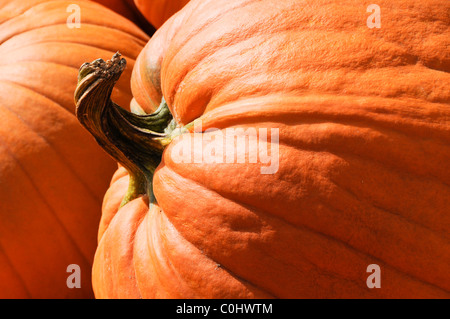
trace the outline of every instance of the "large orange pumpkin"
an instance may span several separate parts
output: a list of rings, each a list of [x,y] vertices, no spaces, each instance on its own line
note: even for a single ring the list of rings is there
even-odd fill
[[[117,172],[104,199],[102,219],[93,270],[94,291],[97,298],[248,298],[256,297],[307,298],[450,298],[450,90],[450,57],[448,49],[450,34],[450,2],[445,0],[409,1],[377,1],[381,11],[381,28],[368,28],[369,2],[341,0],[263,0],[193,0],[159,29],[148,43],[135,65],[132,80],[134,97],[143,110],[153,110],[165,99],[154,115],[136,115],[122,111],[108,96],[126,64],[117,54],[109,63],[86,64],[81,70],[76,96],[78,118],[97,139],[124,167]],[[278,130],[279,141],[262,142],[257,148],[278,147],[279,168],[272,174],[261,174],[262,163],[181,162],[175,159],[182,145],[191,150],[188,137],[203,143],[203,150],[212,143],[214,131],[205,132],[209,127],[224,131],[229,128]],[[367,281],[371,264],[379,265],[381,272],[381,288],[368,288]],[[237,143],[232,140],[231,151],[238,152]],[[244,154],[249,155],[254,149],[247,147]],[[191,155],[198,155],[200,149],[194,148]],[[203,125],[196,133],[196,122]]]
[[[76,1],[81,9],[81,28],[70,28],[65,24],[72,12],[68,9],[74,1],[17,0],[13,1],[0,1],[0,185],[0,298],[82,298],[93,297],[91,281],[91,266],[97,242],[96,237],[100,217],[101,201],[109,179],[117,166],[90,137],[79,124],[74,115],[73,93],[80,64],[84,61],[100,57],[108,57],[117,50],[121,51],[132,65],[138,54],[148,40],[146,35],[128,20],[94,2]],[[130,79],[131,69],[119,83],[112,95],[125,106],[131,101]],[[72,264],[79,264],[81,272],[81,288],[68,288],[66,281],[74,270],[66,267]]]

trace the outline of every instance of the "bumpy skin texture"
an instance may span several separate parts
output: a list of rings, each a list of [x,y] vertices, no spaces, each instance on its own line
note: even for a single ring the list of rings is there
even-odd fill
[[[94,2],[78,1],[82,16],[82,28],[69,29],[65,23],[71,13],[66,10],[74,1],[0,1],[0,184],[0,298],[92,298],[91,267],[97,243],[96,239],[103,195],[108,186],[108,181],[117,167],[113,160],[108,157],[79,124],[73,114],[75,106],[73,100],[78,70],[82,63],[101,57],[108,58],[119,49],[125,56],[131,66],[148,39],[146,35],[126,19]],[[132,97],[129,83],[131,75],[131,71],[125,73],[113,94],[125,107]],[[81,269],[81,289],[69,289],[65,283],[69,274],[66,270],[69,264],[78,264]]]
[[[154,192],[159,205],[150,206],[144,196],[117,210],[127,184],[127,174],[120,168],[105,197],[99,247],[95,258],[93,274],[95,295],[100,298],[243,298],[252,297],[307,298],[450,298],[450,214],[450,107],[449,2],[445,0],[419,1],[378,1],[381,11],[381,29],[366,26],[368,1],[220,0],[194,0],[161,27],[138,58],[132,77],[133,96],[144,109],[153,110],[163,95],[180,126],[200,118],[204,128],[279,128],[279,169],[274,175],[262,175],[258,164],[176,163],[173,158],[175,147],[182,139],[175,140],[164,152],[163,159],[154,176]],[[381,289],[369,289],[366,284],[369,264],[378,264],[381,269]]]

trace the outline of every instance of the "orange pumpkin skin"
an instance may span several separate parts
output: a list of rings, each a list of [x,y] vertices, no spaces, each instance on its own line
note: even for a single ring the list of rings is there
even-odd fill
[[[66,10],[74,1],[1,1],[0,6],[0,112],[2,120],[0,133],[0,298],[92,298],[91,267],[97,243],[96,237],[99,223],[102,197],[108,186],[104,181],[110,178],[117,166],[98,146],[79,124],[73,114],[74,110],[73,93],[76,86],[77,71],[84,61],[109,56],[119,49],[127,57],[130,65],[148,40],[147,36],[129,21],[93,2],[77,1],[82,10],[82,27],[70,29],[65,25],[70,13]],[[131,94],[129,83],[131,72],[127,72],[112,94],[125,105],[130,102]],[[81,271],[81,288],[69,289],[65,281],[72,274],[66,270],[70,264],[79,264]]]
[[[450,2],[444,0],[422,1],[380,1],[381,29],[366,27],[368,1],[273,1],[193,0],[155,33],[137,60],[132,77],[133,95],[143,109],[153,110],[163,95],[179,126],[200,118],[203,131],[209,128],[279,128],[279,170],[273,175],[262,175],[258,164],[176,163],[173,159],[175,149],[184,139],[176,139],[165,149],[162,162],[153,176],[153,188],[158,204],[149,205],[146,196],[136,199],[119,209],[127,184],[127,174],[122,168],[117,172],[104,199],[102,219],[93,269],[93,288],[98,298],[450,298],[450,214],[450,95],[450,57],[448,51]],[[380,265],[382,289],[369,289],[367,267],[372,264]]]

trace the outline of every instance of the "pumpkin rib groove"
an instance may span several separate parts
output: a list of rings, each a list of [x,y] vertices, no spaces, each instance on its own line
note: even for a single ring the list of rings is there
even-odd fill
[[[0,240],[0,253],[5,257],[6,261],[10,267],[10,268],[16,275],[17,280],[20,282],[21,286],[25,292],[27,296],[27,298],[31,298],[32,295],[30,291],[25,282],[18,272],[16,266],[15,268],[14,263],[12,260],[8,255],[3,247],[3,246]]]
[[[42,45],[49,44],[58,44],[63,43],[72,44],[76,46],[93,48],[95,49],[104,50],[107,55],[112,54],[114,54],[116,51],[105,50],[97,47],[93,47],[89,45],[75,42],[69,42],[71,41],[66,42],[58,41],[49,41],[47,42],[41,42],[33,43],[34,46],[44,44]],[[80,68],[73,65],[58,63],[59,62],[49,61],[30,60],[26,59],[28,60],[17,60],[12,62],[22,62],[26,61],[35,62],[48,62],[70,67],[75,69],[77,70]],[[134,64],[135,60],[131,58],[127,59],[132,62],[129,64]]]
[[[60,226],[63,230],[67,237],[69,241],[72,245],[75,251],[79,252],[78,253],[86,264],[86,265],[90,265],[89,257],[84,254],[80,247],[76,244],[76,240],[74,238],[70,233],[62,221],[58,216],[56,212],[45,198],[39,188],[26,169],[23,165],[10,150],[5,142],[0,135],[0,143],[6,151],[10,157],[14,160],[18,167],[27,177],[32,187],[36,192],[36,193],[40,195],[39,197],[42,201],[43,205],[47,207],[49,213],[53,216],[55,220]]]
[[[32,46],[39,44],[48,43],[59,43],[78,44],[100,49],[106,51],[113,53],[117,51],[107,47],[108,43],[96,43],[94,46],[88,42],[82,42],[84,38],[80,38],[80,41],[78,42],[71,40],[60,39],[54,40],[39,40],[35,42],[31,41],[28,41],[24,44],[20,46],[16,46],[10,49],[10,51],[1,51],[2,54],[9,54],[16,50],[20,50]],[[38,31],[44,29],[51,29],[58,26],[67,26],[64,24],[54,24],[56,25],[44,26],[40,27],[28,30],[28,31],[20,33],[4,41],[2,44],[3,45],[13,40],[17,36],[25,35],[30,32]],[[101,33],[105,31],[100,29],[103,28],[111,31],[115,31],[119,33],[124,36],[130,36],[123,31],[98,25],[86,24],[87,25],[96,27],[101,30],[97,30],[95,31]],[[141,47],[145,45],[146,41],[138,38],[133,38],[134,42]],[[129,61],[135,61],[135,59],[131,58],[129,54],[121,52]],[[105,44],[101,46],[98,44]]]
[[[193,72],[197,72],[196,68],[204,62],[208,58],[215,54],[214,50],[207,49],[208,44],[215,46],[218,39],[215,38],[211,43],[205,43],[201,50],[208,53],[196,56],[195,60],[191,61],[189,69],[186,69],[176,75],[178,79],[175,86],[170,88],[170,90],[175,96],[186,77],[187,78]],[[243,32],[238,34],[234,34],[234,37],[228,38],[227,46],[231,46],[234,44],[241,43],[242,41],[246,41],[264,34],[266,36],[275,34],[281,30],[269,30],[260,29],[258,25],[254,25],[247,30],[243,30]],[[201,37],[202,33],[195,33],[196,29],[194,32],[194,36],[186,38],[185,42],[179,45],[176,54],[168,57],[164,56],[161,66],[161,78],[169,78],[172,77],[164,72],[164,70],[166,65],[170,65],[179,55],[183,54],[183,50],[186,44],[190,41],[195,41],[195,36]],[[173,114],[178,114],[175,105],[175,101],[173,95],[165,95],[170,106],[174,106]],[[286,32],[295,28],[295,26],[291,26],[281,31]],[[216,16],[217,20],[228,12],[225,11],[221,14]],[[209,24],[202,26],[201,30],[205,30]],[[210,99],[205,105],[204,109],[206,109],[210,101]],[[254,4],[251,0],[248,4]],[[212,24],[215,21],[211,21]],[[268,42],[271,39],[267,39]],[[250,34],[250,37],[247,35]]]
[[[178,267],[173,263],[172,259],[168,253],[166,247],[163,242],[158,244],[154,242],[155,241],[150,239],[152,232],[147,232],[146,241],[146,246],[149,251],[155,252],[155,248],[159,251],[160,255],[164,256],[163,260],[171,265],[170,269],[176,274],[179,281],[183,281],[186,285],[194,294],[196,297],[199,289],[192,288],[182,274],[178,271]],[[188,246],[198,252],[207,259],[213,263],[217,265],[217,262],[198,247],[197,247],[184,236],[174,225],[170,220],[166,214],[161,209],[160,213],[163,219],[165,219],[172,227],[176,232],[176,236],[179,236],[183,242],[184,240]],[[229,275],[241,282],[246,286],[249,286],[256,289],[257,291],[266,295],[274,297],[273,293],[251,282],[244,278],[239,276],[226,267],[220,263],[220,268],[222,269]],[[147,225],[152,223],[148,222],[142,226],[142,223],[145,221],[144,219],[139,227],[148,227]],[[163,275],[161,276],[156,275],[158,281],[161,282],[160,277],[164,277]],[[161,266],[160,258],[157,258],[156,262]],[[159,233],[156,237],[161,240]],[[160,288],[164,288],[165,286],[160,284]],[[159,221],[158,228],[162,227]],[[156,267],[156,269],[160,269],[165,267]],[[166,289],[164,290],[169,293],[171,292]],[[151,218],[149,215],[144,218]],[[152,259],[153,263],[156,261]],[[138,261],[137,257],[135,260]]]
[[[346,83],[339,84],[339,86],[331,88],[323,87],[314,87],[314,84],[303,84],[298,86],[292,85],[276,93],[297,95],[302,92],[310,94],[314,93],[317,95],[332,95],[341,96],[342,90],[347,89],[346,96],[359,99],[364,98],[380,98],[391,99],[391,101],[405,101],[409,99],[414,102],[422,101],[426,103],[443,104],[447,104],[450,96],[450,94],[442,94],[438,96],[433,96],[431,91],[417,96],[416,87],[409,87],[397,88],[399,91],[390,92],[368,91],[363,95],[357,92],[357,87],[348,89],[348,85],[349,79],[345,79]],[[225,94],[231,92],[242,83],[242,79],[238,78],[228,82],[219,88],[217,92],[212,91],[207,93],[214,97],[205,104],[204,110],[210,110],[219,106],[223,107],[220,98]],[[369,77],[368,72],[359,71],[354,68],[338,67],[336,71],[348,70],[347,75],[351,74],[364,80]],[[250,88],[245,92],[246,98],[258,98],[267,96],[260,87],[255,87],[250,90]],[[228,98],[226,103],[231,103],[240,101],[242,94],[237,94]],[[369,70],[378,72],[385,71],[384,73],[392,72],[392,67],[379,67],[381,68]],[[431,72],[424,72],[424,70],[417,70],[416,77],[419,78],[424,74],[429,76]],[[321,80],[325,77],[324,72],[317,71],[315,75]],[[439,76],[440,74],[447,75],[447,73],[437,70],[432,70],[433,75]],[[408,80],[408,78],[401,79],[398,75],[396,80],[400,83]],[[398,73],[400,68],[407,68],[411,65],[401,66],[395,68]],[[185,78],[179,83],[188,82],[193,82]],[[194,70],[187,73],[199,74],[200,72]],[[299,74],[293,73],[290,77],[295,77]],[[443,75],[437,81],[443,80]],[[328,68],[331,72],[334,68]],[[435,90],[443,89],[443,86]],[[266,83],[265,86],[271,85]],[[310,73],[314,71],[309,70]]]
[[[88,195],[95,201],[101,203],[102,201],[102,197],[95,194],[94,190],[84,181],[81,178],[76,171],[63,156],[48,139],[38,132],[24,120],[22,116],[15,111],[5,106],[0,104],[0,108],[1,107],[11,113],[25,125],[35,134],[49,146],[61,160],[61,164],[62,162],[86,190]],[[27,88],[20,85],[16,85],[29,91],[31,95],[32,94],[40,94]],[[61,106],[53,101],[49,100],[56,105]],[[67,111],[64,107],[59,108]],[[44,95],[40,95],[44,98],[47,99]],[[9,82],[15,84],[17,83]]]
[[[292,228],[302,231],[307,231],[323,237],[332,242],[334,241],[357,254],[360,254],[373,259],[382,261],[384,265],[388,266],[393,270],[398,273],[408,277],[412,280],[430,286],[448,293],[450,293],[447,289],[433,283],[417,277],[404,271],[396,266],[385,261],[379,257],[355,247],[339,238],[333,236],[333,235],[325,233],[310,227],[311,226],[305,224],[299,225],[294,225],[280,216],[271,213],[262,208],[251,205],[227,196],[198,182],[188,178],[175,171],[171,168],[164,166],[167,169],[181,177],[186,181],[193,183],[203,188],[208,191],[213,192],[225,199],[233,202],[248,210],[267,217],[270,219],[278,220]],[[337,207],[332,207],[341,212],[346,213]],[[314,263],[310,263],[316,267],[318,266]],[[170,220],[169,216],[165,216]],[[181,236],[181,232],[177,230]]]
[[[203,66],[202,63],[206,64],[205,60],[206,60],[215,54],[212,51],[211,55],[202,55],[202,58],[191,65],[190,69],[182,76],[173,88],[171,88],[171,92],[176,95],[180,88],[184,82],[189,82],[188,78],[193,74],[198,74]],[[392,100],[400,98],[406,98],[417,99],[417,96],[412,95],[412,93],[406,91],[399,94],[397,91],[395,97],[385,96],[385,98],[392,98]],[[209,100],[204,102],[203,110],[199,114],[203,114],[211,104],[218,104],[211,102],[215,101],[211,98],[216,95],[216,92],[210,91],[209,93]],[[328,72],[333,69],[340,70],[347,69],[354,72],[359,70],[353,65],[345,66],[338,65],[334,67],[327,67]],[[246,92],[246,99],[267,96],[267,92],[256,92],[252,94]],[[340,93],[340,88],[335,89],[335,91],[329,91],[322,88],[316,91],[316,95],[325,94]],[[379,97],[379,93],[375,92],[364,96],[353,94],[350,92],[346,95],[361,98]],[[444,103],[448,100],[444,97],[435,101],[431,101],[425,98],[420,98],[420,100],[433,103]],[[233,88],[237,86],[232,82],[228,82],[227,84],[216,89],[220,91],[229,86]],[[175,113],[176,113],[178,101],[175,99],[170,100],[170,101]],[[227,103],[237,102],[242,98],[238,95],[233,99],[228,98]],[[386,66],[372,68],[371,70],[391,69],[392,65]],[[406,63],[395,67],[405,67],[412,66],[416,63]],[[364,66],[360,66],[361,70],[360,74],[364,74],[368,71],[364,69]],[[282,93],[287,93],[290,91],[296,91],[295,86]],[[271,39],[264,38],[258,43],[263,43]],[[303,87],[302,90],[311,92],[311,90]],[[251,47],[246,50],[251,50],[255,48]],[[289,28],[288,30],[282,32],[290,32]],[[251,38],[244,40],[246,41],[251,40]],[[236,43],[241,45],[241,42]],[[208,52],[213,50],[207,50]]]
[[[233,126],[269,122],[284,124],[288,123],[301,124],[320,120],[332,121],[345,120],[337,122],[342,124],[351,123],[363,123],[366,125],[360,127],[379,127],[387,130],[391,130],[407,137],[426,139],[430,139],[430,134],[434,134],[433,138],[438,138],[444,142],[450,142],[449,130],[442,121],[425,121],[420,118],[413,117],[405,118],[406,114],[396,113],[386,113],[387,109],[380,112],[374,112],[370,109],[359,109],[360,105],[355,105],[354,110],[342,111],[338,116],[328,100],[318,105],[328,109],[312,112],[309,106],[294,112],[290,110],[277,110],[276,114],[270,113],[274,111],[268,106],[267,110],[259,106],[249,105],[245,105],[246,109],[239,112],[234,109],[245,103],[247,99],[242,100],[237,100],[219,108],[212,110],[198,118],[202,123],[202,130],[212,127],[221,129],[229,126],[226,120],[232,119]],[[399,127],[397,116],[402,116],[404,123]],[[439,102],[429,102],[440,107],[446,105]],[[382,98],[381,100],[388,102],[395,100],[392,98]],[[359,99],[369,98],[371,96],[352,96]],[[267,97],[268,100],[275,98],[277,95]],[[442,118],[445,122],[447,116],[443,114]],[[432,133],[430,124],[435,125]],[[339,97],[336,95],[329,95],[330,98]],[[450,112],[448,112],[448,118],[450,118]],[[304,98],[311,98],[310,95]],[[250,102],[254,99],[250,97]],[[209,121],[213,122],[211,125]]]
[[[133,235],[133,241],[131,249],[133,255],[133,259],[132,263],[133,269],[134,279],[136,288],[141,299],[143,298],[142,289],[139,284],[140,281],[137,280],[138,276],[136,269],[137,264],[136,263],[137,258],[135,257],[138,253],[136,251],[136,247],[137,247],[136,243],[136,239],[137,235],[139,232],[141,227],[144,227],[143,224],[147,217],[147,215],[141,218],[137,227],[135,227],[135,231]]]
[[[137,276],[135,261],[136,260],[134,257],[136,253],[136,238],[139,231],[147,217],[147,213],[141,216],[136,220],[136,224],[137,226],[133,228],[132,240],[128,248],[133,256],[131,265],[133,269],[133,273],[134,277],[135,285],[136,288],[140,298],[142,299],[142,294],[141,289],[139,286],[139,282],[136,280]]]
[[[148,42],[149,38],[140,37],[137,35],[127,33],[127,31],[120,29],[120,25],[117,25],[117,29],[110,26],[100,24],[96,24],[87,22],[83,22],[83,26],[89,26],[96,29],[99,29],[98,32],[101,30],[106,31],[111,29],[114,33],[118,33],[126,36],[132,39],[137,43],[143,47]],[[1,44],[5,43],[20,35],[25,35],[28,33],[33,32],[44,29],[49,28],[61,26],[62,27],[67,27],[67,23],[57,23],[53,24],[43,25],[24,30],[20,30],[20,32],[11,35],[10,37],[2,39]],[[100,43],[96,45],[101,44],[105,45],[106,44]]]
[[[111,235],[115,240],[115,246],[122,246],[120,242],[126,240],[126,251],[122,251],[120,252],[122,259],[124,254],[128,254],[132,256],[135,254],[136,235],[138,230],[146,216],[145,214],[140,213],[139,216],[132,216],[137,214],[124,214],[124,212],[117,211],[115,216],[111,219],[110,223],[98,242],[98,247],[108,247],[108,242],[112,241],[110,240]],[[114,232],[115,227],[120,227],[117,222],[117,220],[124,220],[133,219],[133,225],[138,226],[133,229],[131,233],[123,232]],[[120,287],[115,286],[116,282],[108,282],[111,286],[106,297],[107,298],[123,298],[127,296],[120,296]],[[106,249],[99,250],[97,249],[94,260],[93,275],[98,272],[99,276],[103,278],[103,276],[106,272],[96,268],[95,260],[98,258],[105,258],[103,255]],[[134,266],[134,262],[127,264],[127,268],[131,267],[134,275],[135,287],[142,298],[142,296],[138,283],[136,280],[136,270]],[[110,255],[108,259],[109,263],[106,266],[104,262],[102,266],[104,270],[105,265],[110,272],[110,263],[114,263],[115,259],[119,258],[115,255]],[[127,204],[130,204],[137,200],[141,200],[140,196]],[[123,269],[119,269],[118,272],[123,272]],[[115,235],[119,234],[119,239]],[[112,269],[115,270],[114,264]],[[121,216],[125,215],[125,217]],[[95,281],[94,286],[95,288]]]

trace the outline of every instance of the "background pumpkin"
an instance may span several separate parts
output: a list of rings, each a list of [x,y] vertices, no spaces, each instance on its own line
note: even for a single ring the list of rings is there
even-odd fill
[[[122,168],[117,173],[104,199],[100,241],[94,261],[93,282],[96,298],[241,298],[245,297],[318,298],[449,298],[450,232],[450,140],[449,75],[450,3],[446,1],[378,1],[382,11],[382,28],[369,29],[366,24],[368,2],[355,1],[229,0],[193,0],[158,30],[140,55],[133,72],[133,95],[144,110],[152,110],[164,97],[179,126],[185,125],[199,118],[204,128],[279,128],[279,169],[274,175],[262,175],[257,164],[174,163],[172,151],[183,139],[176,139],[164,150],[163,159],[153,178],[153,190],[158,204],[149,206],[147,196],[140,197],[119,208],[127,186],[127,174]],[[381,289],[368,289],[366,268],[370,263],[381,266]]]
[[[109,56],[118,50],[128,57],[130,67],[148,39],[147,35],[126,19],[94,2],[84,1],[75,2],[81,7],[81,28],[67,28],[66,21],[71,13],[65,10],[75,1],[16,0],[0,2],[0,116],[2,120],[0,129],[0,298],[82,298],[93,297],[90,276],[91,266],[96,245],[96,237],[102,198],[110,177],[117,166],[86,133],[73,115],[74,107],[73,97],[78,69],[84,61]],[[115,98],[126,106],[131,98],[129,83],[131,68],[119,83],[113,94]],[[81,268],[81,289],[67,289],[66,280],[69,275],[65,270],[69,264],[78,264]]]
[[[140,11],[146,18],[155,28],[159,28],[162,24],[174,14],[185,6],[190,0],[134,0],[135,4]]]
[[[149,35],[151,35],[154,33],[155,29],[146,19],[135,5],[134,0],[92,0],[99,3],[100,3],[106,7],[120,14],[136,24],[144,31]]]
[[[130,20],[135,22],[138,26],[149,34],[153,34],[154,30],[149,24],[150,23],[154,28],[158,28],[168,19],[190,1],[188,0],[93,0],[117,12],[126,17]]]

